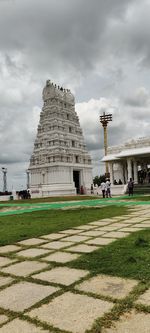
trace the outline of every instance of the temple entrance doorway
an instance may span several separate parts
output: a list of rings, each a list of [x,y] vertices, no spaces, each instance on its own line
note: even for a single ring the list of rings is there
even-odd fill
[[[76,189],[76,193],[79,194],[80,192],[80,171],[76,170],[73,170],[73,180],[75,184]]]

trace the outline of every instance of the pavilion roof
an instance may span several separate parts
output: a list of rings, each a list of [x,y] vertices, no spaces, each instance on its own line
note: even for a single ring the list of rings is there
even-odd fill
[[[114,154],[110,154],[103,157],[102,160],[104,162],[111,161],[115,161],[123,158],[126,157],[139,156],[150,155],[150,146],[145,147],[135,148],[134,148],[123,150],[121,152]]]

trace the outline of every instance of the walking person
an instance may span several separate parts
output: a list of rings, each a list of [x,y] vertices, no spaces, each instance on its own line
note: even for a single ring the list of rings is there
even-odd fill
[[[106,183],[103,181],[100,186],[101,188],[103,198],[105,198],[106,192]]]
[[[128,192],[130,197],[132,195],[133,197],[133,193],[134,183],[132,179],[131,177],[128,183]]]
[[[107,199],[109,196],[111,199],[111,184],[109,179],[107,179],[106,184],[106,195]]]

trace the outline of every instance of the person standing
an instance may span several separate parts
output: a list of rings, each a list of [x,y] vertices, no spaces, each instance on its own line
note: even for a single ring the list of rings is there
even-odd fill
[[[107,179],[106,184],[106,195],[107,199],[109,196],[111,199],[111,184],[109,179]]]
[[[133,192],[134,184],[132,179],[131,177],[128,183],[128,190],[129,196],[132,195],[133,197]]]
[[[92,183],[91,186],[91,194],[94,194],[94,188]]]
[[[103,198],[105,198],[106,190],[106,183],[103,181],[100,186],[101,188]]]

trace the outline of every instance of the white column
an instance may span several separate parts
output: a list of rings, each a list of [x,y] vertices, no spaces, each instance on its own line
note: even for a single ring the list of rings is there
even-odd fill
[[[114,177],[113,168],[113,162],[109,162],[108,166],[109,166],[110,180],[110,181],[113,186],[114,181]]]
[[[130,158],[127,158],[127,165],[128,175],[128,179],[129,181],[131,177],[132,179],[132,162]]]
[[[137,184],[138,182],[138,172],[137,165],[137,161],[134,161],[133,163],[134,177],[134,183]]]

